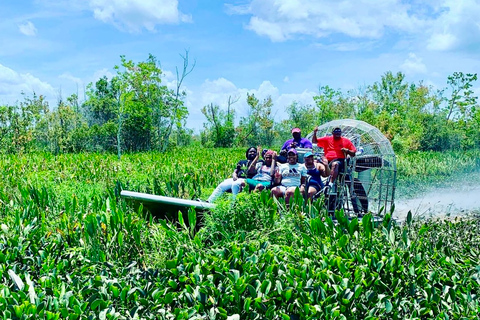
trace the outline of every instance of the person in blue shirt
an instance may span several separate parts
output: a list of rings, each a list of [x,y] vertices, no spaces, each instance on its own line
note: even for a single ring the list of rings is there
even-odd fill
[[[315,194],[324,189],[325,185],[324,186],[323,178],[330,176],[330,170],[327,159],[323,156],[320,161],[316,160],[312,152],[306,152],[304,156],[304,164],[307,170],[307,173],[310,177],[308,185],[307,195],[309,199],[312,199]]]
[[[298,128],[293,128],[291,131],[293,138],[286,141],[282,147],[281,150],[287,150],[291,148],[312,148],[312,144],[310,140],[306,138],[302,138],[301,135],[301,130]]]

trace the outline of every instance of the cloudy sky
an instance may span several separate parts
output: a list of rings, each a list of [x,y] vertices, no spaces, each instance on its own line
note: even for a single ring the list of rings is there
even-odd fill
[[[188,49],[191,63],[196,62],[194,70],[184,81],[184,89],[188,92],[187,104],[190,112],[187,127],[199,129],[205,120],[199,109],[211,102],[225,107],[229,97],[240,99],[235,105],[239,116],[246,113],[246,93],[253,93],[260,99],[272,96],[277,119],[282,118],[286,106],[295,101],[310,105],[319,87],[325,85],[344,91],[357,89],[377,82],[386,71],[404,72],[409,82],[422,81],[439,89],[447,86],[447,77],[457,70],[466,73],[480,73],[480,0],[475,0],[248,0],[2,0],[0,6],[0,104],[12,104],[22,99],[22,94],[44,94],[53,106],[60,97],[64,99],[75,92],[83,99],[85,86],[104,75],[113,76],[114,66],[120,64],[120,55],[137,62],[146,60],[149,52],[158,58],[165,73],[165,82],[174,86],[175,67],[184,65],[181,56]],[[477,82],[475,91],[480,93]]]

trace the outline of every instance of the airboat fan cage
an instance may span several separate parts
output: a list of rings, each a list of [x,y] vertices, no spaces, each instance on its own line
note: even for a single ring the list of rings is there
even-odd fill
[[[396,182],[396,157],[389,140],[383,135],[379,129],[363,121],[348,119],[341,119],[328,122],[318,127],[317,137],[331,135],[333,129],[337,127],[342,128],[342,136],[350,139],[357,149],[357,155],[349,160],[349,164],[345,178],[345,193],[341,200],[343,208],[347,212],[356,214],[369,212],[382,215],[386,212],[390,212],[393,208]],[[314,145],[314,152],[323,153],[322,149]],[[312,139],[313,132],[306,137]]]

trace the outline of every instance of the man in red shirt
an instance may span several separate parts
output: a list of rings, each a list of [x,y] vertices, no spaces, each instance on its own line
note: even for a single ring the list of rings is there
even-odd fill
[[[332,136],[325,136],[317,139],[317,135],[318,127],[316,127],[313,134],[312,143],[316,143],[318,147],[324,148],[324,154],[328,161],[331,168],[331,171],[329,183],[333,186],[333,183],[337,177],[339,172],[344,170],[345,166],[345,159],[348,154],[352,157],[356,155],[356,149],[352,142],[348,138],[342,137],[342,133],[341,128],[337,127],[332,130]]]

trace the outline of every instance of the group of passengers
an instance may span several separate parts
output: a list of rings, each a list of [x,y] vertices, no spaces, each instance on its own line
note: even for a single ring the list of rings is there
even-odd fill
[[[246,158],[238,162],[231,178],[225,180],[217,186],[207,201],[212,203],[225,192],[231,190],[233,198],[244,188],[248,186],[249,190],[258,191],[265,189],[271,189],[271,195],[278,198],[283,196],[287,204],[297,188],[311,199],[319,192],[336,192],[334,182],[338,175],[345,168],[345,160],[347,156],[355,156],[356,148],[348,138],[342,137],[341,128],[337,127],[332,130],[332,135],[317,138],[318,126],[313,131],[312,141],[301,137],[301,131],[298,127],[291,130],[293,138],[286,141],[282,147],[279,155],[274,150],[263,150],[259,147],[250,147],[246,152]],[[304,163],[298,163],[298,153],[297,148],[312,149],[312,142],[324,150],[324,155],[317,160],[312,152],[308,151],[303,155]],[[308,189],[305,189],[308,177]],[[324,184],[324,178],[328,178]]]

